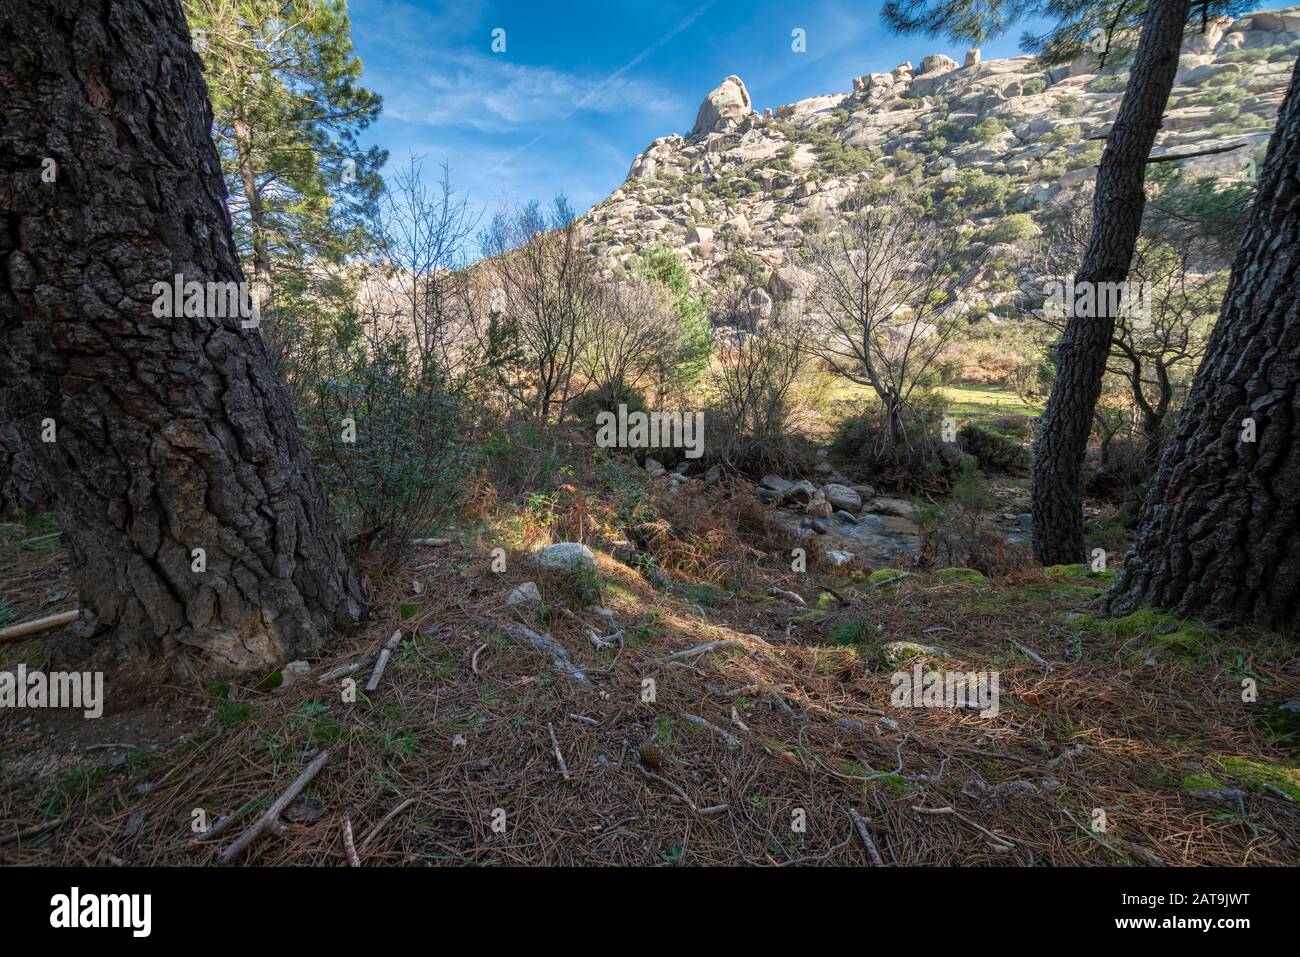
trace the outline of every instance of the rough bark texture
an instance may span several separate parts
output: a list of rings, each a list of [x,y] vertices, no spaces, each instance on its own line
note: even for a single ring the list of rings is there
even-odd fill
[[[37,514],[48,511],[52,505],[36,472],[36,467],[29,448],[22,440],[21,434],[9,418],[0,412],[0,520],[26,514]]]
[[[1235,261],[1221,313],[1187,401],[1158,468],[1142,513],[1138,538],[1107,601],[1113,611],[1126,611],[1145,603],[1219,620],[1252,621],[1260,626],[1294,632],[1300,603],[1300,304],[1300,64],[1298,60],[1268,151],[1248,227]],[[1245,419],[1255,421],[1255,442],[1242,441]]]
[[[1092,234],[1075,282],[1076,289],[1089,284],[1120,282],[1126,280],[1141,226],[1145,204],[1145,170],[1175,77],[1190,0],[1152,0],[1144,17],[1142,31],[1125,93],[1102,157],[1095,187]],[[1081,490],[1081,472],[1113,334],[1114,316],[1071,316],[1058,346],[1057,373],[1035,444],[1031,484],[1034,555],[1044,566],[1084,561]]]
[[[201,660],[224,670],[246,670],[317,650],[331,627],[351,624],[363,614],[363,584],[329,511],[321,484],[299,437],[285,387],[275,374],[258,330],[242,328],[239,316],[155,318],[153,284],[182,272],[187,280],[240,282],[202,70],[177,0],[8,0],[0,5],[0,182],[4,227],[0,232],[0,314],[6,347],[0,358],[5,403],[55,502],[73,558],[85,629],[94,649]],[[43,419],[55,420],[56,442],[40,441]],[[54,182],[42,182],[43,160],[58,163]],[[206,571],[193,571],[193,549],[206,551]]]

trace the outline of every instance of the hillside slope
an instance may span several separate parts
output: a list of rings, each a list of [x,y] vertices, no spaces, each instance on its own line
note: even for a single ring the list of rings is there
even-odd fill
[[[1026,230],[998,225],[1017,212],[1037,219],[1094,179],[1104,136],[1117,111],[1127,73],[1099,69],[1092,55],[1053,70],[1041,70],[1030,56],[982,62],[978,50],[970,50],[962,66],[943,54],[852,79],[852,90],[817,96],[757,113],[741,78],[730,75],[705,98],[690,134],[660,137],[635,158],[625,184],[584,216],[589,238],[609,270],[620,271],[645,244],[662,240],[678,251],[697,280],[712,286],[733,270],[763,283],[778,302],[792,286],[782,267],[794,264],[805,231],[817,216],[836,214],[868,185],[887,185],[910,173],[957,213],[956,229],[970,233],[973,251],[1024,240]],[[1300,45],[1300,6],[1209,23],[1203,32],[1190,32],[1155,154],[1231,149],[1178,162],[1182,176],[1214,176],[1225,184],[1250,177],[1260,161]],[[993,288],[992,277],[979,270],[961,284],[958,307],[996,307],[1015,293]]]

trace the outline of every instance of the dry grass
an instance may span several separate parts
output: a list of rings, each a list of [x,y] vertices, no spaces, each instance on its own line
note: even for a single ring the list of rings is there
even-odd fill
[[[1066,621],[1061,613],[1087,611],[1096,583],[1024,573],[990,584],[913,574],[890,584],[858,574],[832,584],[847,605],[819,593],[812,580],[746,556],[746,594],[682,583],[658,592],[633,570],[601,554],[602,598],[618,617],[622,649],[597,650],[586,635],[615,630],[596,613],[563,610],[562,585],[544,580],[545,606],[517,616],[502,603],[508,589],[533,575],[517,555],[504,576],[486,570],[481,545],[432,550],[379,577],[378,617],[314,667],[313,675],[374,652],[396,627],[408,636],[375,694],[345,705],[339,684],[301,678],[279,693],[248,688],[173,689],[176,704],[202,702],[208,715],[178,743],[155,751],[86,751],[70,775],[5,780],[0,815],[5,832],[61,820],[40,836],[0,847],[0,862],[35,864],[207,864],[289,784],[319,747],[331,748],[331,760],[291,810],[285,832],[263,836],[245,860],[268,865],[344,865],[343,819],[349,819],[359,842],[398,804],[410,802],[359,854],[366,864],[863,864],[867,858],[847,812],[862,813],[887,864],[1294,864],[1299,860],[1300,810],[1280,792],[1237,780],[1242,799],[1195,797],[1183,789],[1185,776],[1207,772],[1227,781],[1218,762],[1224,754],[1283,768],[1288,758],[1261,735],[1240,695],[1238,673],[1256,674],[1270,699],[1300,695],[1295,650],[1266,640],[1208,644],[1190,661],[1167,653],[1158,635],[1107,634],[1088,618]],[[966,711],[890,707],[890,674],[877,649],[891,639],[943,645],[952,655],[941,667],[1001,672],[1001,713],[991,720]],[[597,686],[586,692],[486,620],[522,622],[554,636]],[[190,822],[201,807],[212,821],[242,809],[243,819],[212,843],[196,843]],[[706,641],[737,642],[722,650],[668,663],[655,660]],[[803,593],[808,608],[764,596],[764,581]],[[547,726],[552,727],[570,774],[559,773]],[[33,747],[29,736],[4,734],[5,749]],[[1015,648],[1016,640],[1052,663],[1048,671]],[[1088,830],[1096,808],[1106,810],[1107,832]],[[654,679],[655,702],[641,702],[644,679]],[[961,816],[919,814],[916,808],[954,808]],[[497,808],[504,811],[505,832],[492,830]]]

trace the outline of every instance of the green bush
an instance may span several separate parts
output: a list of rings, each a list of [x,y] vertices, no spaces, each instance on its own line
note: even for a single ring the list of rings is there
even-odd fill
[[[998,222],[982,230],[977,234],[977,238],[988,243],[1013,243],[1027,239],[1035,235],[1038,230],[1033,218],[1029,214],[1018,213],[1007,216]]]
[[[1028,451],[1022,444],[1007,436],[977,423],[968,423],[957,432],[961,450],[975,457],[984,471],[1019,472],[1028,466]]]
[[[879,486],[905,492],[946,490],[959,466],[959,453],[938,439],[942,398],[917,392],[912,402],[902,410],[899,428],[891,428],[878,400],[869,402],[863,410],[847,417],[837,424],[831,442],[831,456],[842,469],[857,478]]]
[[[1006,130],[1005,126],[995,118],[988,118],[974,125],[969,132],[970,137],[977,142],[988,142],[996,138]]]
[[[1214,109],[1210,115],[1211,126],[1230,122],[1237,119],[1241,114],[1241,109],[1239,105],[1235,103],[1226,103]]]
[[[461,499],[468,474],[469,457],[464,402],[432,371],[416,372],[403,340],[372,349],[357,342],[321,358],[319,382],[306,394],[306,408],[300,410],[305,436],[336,513],[349,533],[363,534],[369,543],[400,549],[413,537],[436,531],[452,517]]]
[[[1055,145],[1072,145],[1079,142],[1082,135],[1082,127],[1077,124],[1068,124],[1057,127],[1044,138]]]
[[[263,336],[288,386],[302,438],[311,452],[336,517],[349,535],[362,535],[364,544],[399,548],[413,536],[435,532],[457,510],[469,472],[470,450],[466,382],[448,383],[431,354],[421,352],[398,327],[382,328],[361,318],[346,290],[339,288],[335,296],[311,303],[294,295],[281,300],[263,326]]]

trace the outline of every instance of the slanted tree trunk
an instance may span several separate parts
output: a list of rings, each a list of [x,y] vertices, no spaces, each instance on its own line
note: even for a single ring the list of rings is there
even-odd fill
[[[1142,512],[1138,539],[1107,599],[1112,611],[1126,611],[1146,603],[1218,620],[1251,621],[1263,627],[1294,630],[1300,610],[1300,299],[1300,65],[1298,61],[1273,134],[1247,229],[1235,261],[1221,313],[1191,391],[1163,455]]]
[[[91,648],[243,671],[319,650],[330,628],[356,622],[363,613],[363,582],[330,515],[321,483],[299,437],[285,387],[273,370],[259,332],[234,316],[155,317],[156,282],[241,282],[217,153],[210,139],[212,116],[198,59],[177,0],[30,0],[0,5],[5,54],[0,63],[0,188],[5,198],[0,244],[0,317],[5,345],[0,361],[5,402],[62,520]],[[42,441],[42,422],[55,427],[53,442]]]
[[[238,165],[242,184],[246,198],[251,236],[251,262],[254,273],[254,290],[260,315],[267,316],[272,286],[269,246],[267,236],[265,212],[253,165],[253,151],[252,134],[245,122],[236,117],[234,125],[238,154]]]
[[[1106,144],[1096,181],[1091,238],[1075,280],[1076,288],[1126,280],[1143,218],[1145,169],[1177,71],[1182,36],[1189,11],[1189,0],[1151,0],[1145,13],[1141,35],[1120,109]],[[1113,315],[1081,317],[1071,314],[1058,347],[1057,373],[1035,444],[1031,481],[1034,554],[1043,565],[1082,562],[1085,552],[1082,523],[1081,474],[1096,403],[1099,397],[1114,328]]]

